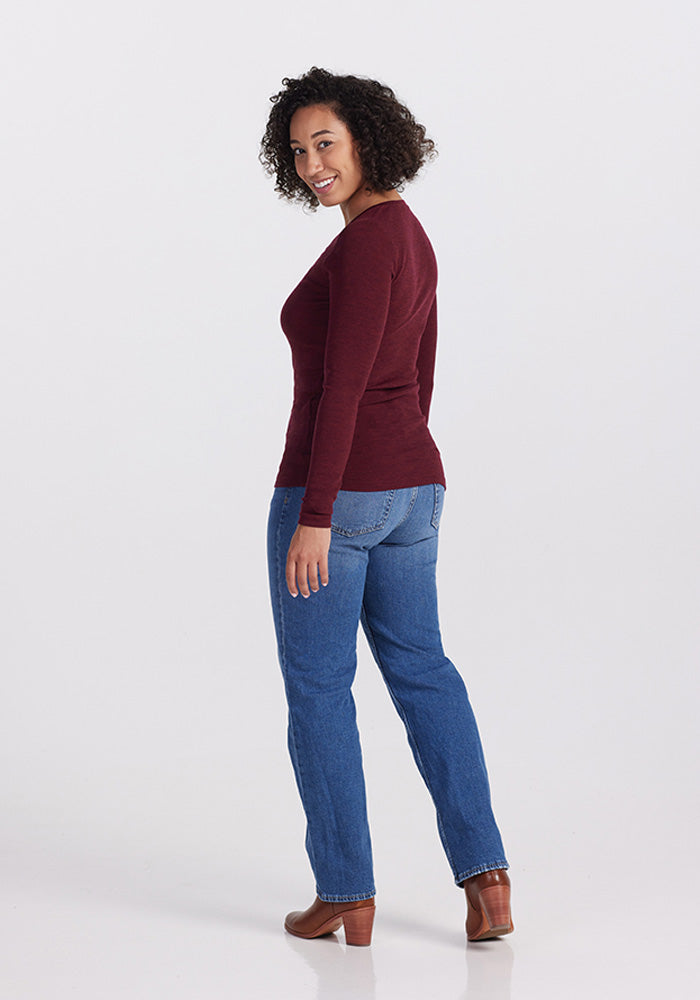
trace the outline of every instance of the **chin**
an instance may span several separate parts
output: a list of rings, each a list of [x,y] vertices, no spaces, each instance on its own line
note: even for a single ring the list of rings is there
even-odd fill
[[[330,198],[325,197],[321,198],[313,187],[310,187],[317,199],[318,204],[323,207],[329,207],[336,206],[342,202],[343,198],[342,194],[335,191],[332,194]]]

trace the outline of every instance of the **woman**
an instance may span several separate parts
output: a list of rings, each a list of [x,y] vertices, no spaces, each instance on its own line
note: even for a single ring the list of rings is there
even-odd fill
[[[428,429],[437,333],[437,263],[426,233],[398,191],[434,153],[434,144],[389,87],[371,79],[336,75],[316,67],[297,79],[283,78],[285,89],[275,94],[259,156],[283,197],[310,206],[340,206],[345,224],[283,304],[280,323],[291,347],[294,373],[293,404],[269,511],[267,546],[271,602],[288,707],[288,747],[307,821],[306,848],[316,883],[316,898],[308,909],[287,914],[284,928],[299,937],[316,937],[344,927],[347,944],[370,945],[375,907],[375,891],[360,744],[352,692],[359,621],[406,730],[414,758],[436,806],[439,833],[457,886],[466,888],[468,940],[493,937],[511,932],[509,867],[491,807],[489,784],[479,735],[463,680],[443,650],[437,613],[436,568],[439,526],[446,486],[440,453]]]

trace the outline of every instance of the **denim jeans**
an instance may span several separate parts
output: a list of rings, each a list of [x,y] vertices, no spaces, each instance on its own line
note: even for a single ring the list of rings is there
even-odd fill
[[[487,771],[478,729],[462,677],[443,649],[438,618],[436,571],[439,527],[446,489],[438,482],[416,486],[378,491],[340,490],[334,503],[328,559],[329,583],[307,597],[290,595],[285,578],[287,551],[297,523],[305,487],[274,487],[269,511],[267,545],[270,590],[278,653],[288,707],[287,741],[295,778],[307,821],[305,846],[315,878],[317,896],[326,901],[358,900],[376,895],[360,741],[351,686],[356,672],[356,640],[360,621],[372,653],[405,728],[414,759],[435,805],[439,835],[456,883],[485,870],[509,867],[492,809]]]

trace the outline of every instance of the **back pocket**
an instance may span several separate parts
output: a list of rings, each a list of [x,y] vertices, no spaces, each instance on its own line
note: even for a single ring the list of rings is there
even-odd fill
[[[380,530],[387,521],[393,500],[395,490],[375,491],[353,491],[340,489],[333,505],[331,529],[345,536],[353,536]]]

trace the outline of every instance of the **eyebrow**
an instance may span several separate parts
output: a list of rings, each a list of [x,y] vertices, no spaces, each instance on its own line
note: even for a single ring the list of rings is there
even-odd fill
[[[313,133],[311,136],[312,139],[320,135],[325,134],[336,134],[329,130],[320,130]],[[295,143],[300,144],[298,140],[290,139],[290,144]]]

